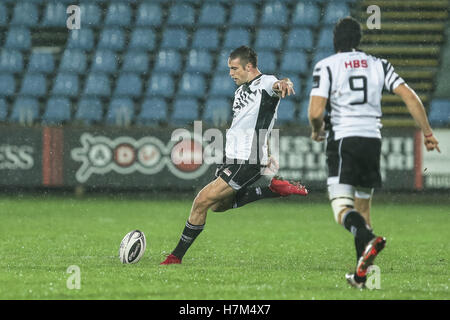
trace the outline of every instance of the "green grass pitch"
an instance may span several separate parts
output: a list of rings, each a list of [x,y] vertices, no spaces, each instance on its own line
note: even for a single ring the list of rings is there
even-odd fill
[[[144,199],[125,197],[119,199],[89,196],[84,198],[48,196],[42,197],[19,197],[5,196],[0,199],[0,299],[156,299],[161,300],[184,299],[259,299],[288,300],[311,299],[449,299],[450,211],[448,202],[397,203],[374,198],[372,217],[375,233],[387,237],[387,246],[374,263],[380,267],[380,290],[359,290],[349,287],[344,278],[345,273],[354,269],[356,261],[352,235],[334,221],[326,196],[289,199],[265,200],[223,213],[209,213],[205,229],[187,253],[182,265],[158,266],[176,245],[190,210],[192,199]],[[139,263],[132,265],[122,265],[117,257],[121,238],[132,229],[141,229],[147,236],[147,251]],[[71,264],[80,267],[80,289],[68,289],[67,282],[71,274],[66,271]]]

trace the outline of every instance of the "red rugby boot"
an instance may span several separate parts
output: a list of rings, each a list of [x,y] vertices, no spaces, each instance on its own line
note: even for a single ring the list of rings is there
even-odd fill
[[[279,194],[284,197],[287,196],[294,194],[306,196],[308,194],[308,190],[302,185],[298,182],[294,182],[292,185],[290,182],[275,177],[271,179],[271,183],[269,187],[271,191]]]
[[[372,265],[376,257],[384,248],[386,244],[386,238],[378,236],[369,242],[363,254],[359,260],[357,265],[355,274],[359,277],[365,277],[367,273],[368,268]]]
[[[160,265],[164,265],[177,264],[181,264],[182,262],[182,260],[172,254],[170,254],[164,261],[160,263]]]

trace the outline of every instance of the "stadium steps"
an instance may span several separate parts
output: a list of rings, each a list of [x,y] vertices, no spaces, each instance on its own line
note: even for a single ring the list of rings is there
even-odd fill
[[[434,89],[434,82],[440,63],[441,47],[445,39],[445,26],[449,16],[449,0],[430,0],[426,1],[410,0],[362,0],[360,4],[360,9],[357,15],[363,27],[364,35],[362,41],[361,49],[378,57],[388,59],[394,66],[397,72],[417,93],[428,110],[431,99],[431,95]],[[382,122],[386,125],[413,125],[414,122],[400,98],[392,94],[385,93],[382,100],[383,112],[386,116]],[[366,22],[371,14],[367,12],[367,8],[372,5],[376,5],[380,8],[381,20],[381,29],[369,29]]]

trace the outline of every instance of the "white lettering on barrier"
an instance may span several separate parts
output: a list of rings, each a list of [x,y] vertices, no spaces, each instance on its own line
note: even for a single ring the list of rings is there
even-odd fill
[[[31,169],[34,165],[34,157],[33,159],[34,147],[27,145],[19,145],[21,146],[14,145],[2,144],[0,147],[0,170],[27,170]]]

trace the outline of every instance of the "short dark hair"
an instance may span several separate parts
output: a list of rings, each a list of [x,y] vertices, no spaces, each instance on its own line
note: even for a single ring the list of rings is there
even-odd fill
[[[349,16],[339,20],[335,26],[333,32],[334,40],[334,46],[335,52],[341,51],[342,52],[347,52],[357,48],[360,43],[362,35],[361,27],[358,21],[353,18]]]
[[[233,60],[237,58],[240,58],[241,64],[244,68],[248,64],[246,63],[251,63],[256,69],[257,65],[257,61],[258,59],[257,57],[257,53],[251,48],[247,46],[244,45],[237,48],[231,52],[229,56],[230,60]]]

